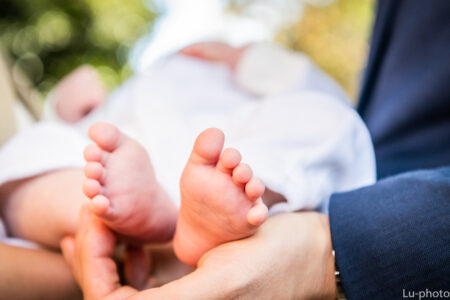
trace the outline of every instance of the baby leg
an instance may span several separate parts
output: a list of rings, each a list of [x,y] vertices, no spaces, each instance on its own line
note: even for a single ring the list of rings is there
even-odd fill
[[[62,237],[68,234],[74,234],[76,231],[79,211],[82,205],[87,203],[88,199],[82,194],[83,171],[80,169],[68,169],[48,173],[33,177],[4,184],[0,188],[0,200],[2,217],[6,223],[7,229],[11,235],[45,245],[49,247],[59,248],[59,243]]]

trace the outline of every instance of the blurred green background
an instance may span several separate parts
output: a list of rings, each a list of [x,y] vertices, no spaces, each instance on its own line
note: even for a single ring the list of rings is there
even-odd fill
[[[2,8],[0,12],[0,42],[9,53],[12,59],[14,67],[23,70],[38,89],[45,94],[52,88],[57,81],[81,64],[91,64],[98,70],[106,85],[112,89],[132,74],[129,64],[129,52],[140,37],[151,34],[159,14],[150,1],[136,0],[78,0],[74,1],[54,0],[2,0]],[[302,1],[306,3],[302,15],[297,22],[284,26],[274,39],[292,49],[305,52],[344,87],[352,99],[356,98],[362,69],[367,55],[370,30],[373,18],[373,0]],[[229,0],[235,6],[237,1]]]
[[[369,49],[369,42],[374,14],[374,0],[339,0],[333,2],[329,5],[321,6],[306,5],[303,17],[294,25],[281,31],[277,37],[278,41],[295,50],[301,51],[309,55],[316,63],[337,80],[344,88],[351,98],[355,100],[358,95],[360,82]]]
[[[146,6],[142,0],[77,0],[73,1],[61,0],[2,0],[0,12],[0,42],[7,50],[15,63],[13,68],[21,68],[37,88],[45,93],[60,79],[81,64],[91,64],[99,71],[107,86],[112,87],[116,86],[132,73],[128,64],[128,52],[138,38],[151,30],[156,13],[152,11],[150,6]]]

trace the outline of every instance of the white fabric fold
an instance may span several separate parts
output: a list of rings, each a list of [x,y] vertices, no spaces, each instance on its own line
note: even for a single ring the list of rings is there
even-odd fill
[[[234,146],[242,152],[244,161],[251,165],[256,176],[261,178],[269,188],[285,196],[288,202],[271,207],[271,214],[302,209],[320,209],[325,207],[331,193],[352,189],[373,183],[375,179],[375,165],[373,149],[367,129],[337,84],[317,67],[304,55],[291,52],[278,46],[259,44],[248,49],[234,74],[223,64],[205,62],[179,55],[172,56],[152,67],[144,73],[136,75],[113,93],[106,104],[92,113],[83,121],[71,126],[54,122],[43,122],[19,134],[0,149],[0,184],[13,180],[65,168],[81,168],[83,164],[82,149],[88,144],[87,129],[93,122],[104,121],[115,124],[123,131],[140,142],[147,150],[152,160],[157,178],[175,202],[179,202],[179,179],[190,152],[196,136],[207,127],[218,127],[226,133],[226,146]]]

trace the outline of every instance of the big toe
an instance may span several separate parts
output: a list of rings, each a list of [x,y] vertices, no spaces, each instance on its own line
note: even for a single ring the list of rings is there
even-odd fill
[[[216,164],[219,159],[224,143],[224,133],[220,130],[216,128],[210,128],[203,131],[196,139],[191,157],[191,162],[199,163],[204,164]]]
[[[114,126],[110,124],[106,123],[96,123],[90,127],[89,132],[89,137],[102,149],[106,151],[111,152],[115,150],[118,146],[121,135],[120,131]]]

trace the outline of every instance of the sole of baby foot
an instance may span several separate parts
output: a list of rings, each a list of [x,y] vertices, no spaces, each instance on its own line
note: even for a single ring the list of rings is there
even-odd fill
[[[153,169],[150,159],[146,151],[139,143],[125,135],[112,125],[104,123],[97,123],[90,128],[89,135],[95,144],[88,146],[84,153],[86,164],[84,169],[86,178],[83,189],[86,196],[91,199],[91,210],[113,230],[132,241],[143,242],[164,242],[170,240],[173,236],[178,212],[173,202],[157,181]]]
[[[196,140],[188,162],[184,170],[180,181],[181,199],[181,204],[174,241],[175,252],[180,260],[189,265],[195,265],[204,253],[220,244],[247,237],[255,233],[258,227],[267,219],[268,209],[261,200],[265,187],[261,180],[253,177],[251,167],[241,162],[241,155],[237,150],[229,148],[222,151],[224,143],[224,135],[219,129],[211,128],[201,133]]]

